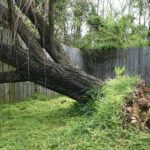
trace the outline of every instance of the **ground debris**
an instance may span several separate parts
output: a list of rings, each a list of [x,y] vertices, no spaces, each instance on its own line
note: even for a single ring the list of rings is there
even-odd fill
[[[127,119],[127,121],[131,123],[132,124],[134,124],[139,127],[143,129],[147,129],[150,130],[150,97],[149,92],[150,94],[150,88],[147,87],[145,82],[143,79],[131,95],[126,98],[127,102],[126,100],[125,108],[124,108],[126,113]]]

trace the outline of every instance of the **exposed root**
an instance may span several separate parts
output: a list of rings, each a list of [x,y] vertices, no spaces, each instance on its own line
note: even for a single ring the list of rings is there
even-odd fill
[[[150,129],[150,95],[148,93],[150,92],[150,88],[146,87],[146,84],[144,80],[143,79],[134,91],[127,99],[125,106],[125,111],[127,115],[127,121],[141,128],[142,129]]]

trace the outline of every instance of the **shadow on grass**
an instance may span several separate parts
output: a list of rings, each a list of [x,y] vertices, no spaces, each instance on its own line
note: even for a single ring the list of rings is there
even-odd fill
[[[65,125],[68,120],[70,119],[75,120],[80,117],[83,118],[87,118],[85,117],[91,116],[94,110],[92,107],[92,105],[88,103],[86,104],[81,104],[74,101],[68,100],[62,103],[65,99],[65,98],[60,99],[62,100],[58,100],[58,102],[54,102],[57,104],[55,106],[51,106],[51,102],[50,104],[49,101],[29,101],[21,103],[8,105],[0,106],[1,110],[0,111],[0,115],[1,121],[5,123],[6,122],[9,120],[10,125],[11,124],[15,123],[19,125],[27,124],[27,122],[29,122],[37,124],[50,124],[55,126],[64,125]],[[58,107],[57,105],[58,103]]]

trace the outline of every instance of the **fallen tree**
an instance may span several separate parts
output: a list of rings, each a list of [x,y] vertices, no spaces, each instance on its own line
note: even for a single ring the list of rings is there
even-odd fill
[[[40,35],[40,38],[38,38],[32,33],[27,25],[23,23],[23,18],[16,13],[11,7],[14,7],[11,2],[8,9],[1,5],[0,6],[0,17],[1,15],[0,24],[6,24],[6,21],[9,25],[7,26],[10,30],[14,30],[10,24],[10,17],[14,19],[17,34],[21,37],[26,44],[28,48],[29,53],[22,48],[16,44],[17,42],[12,46],[11,47],[1,42],[0,45],[0,59],[4,62],[9,64],[16,68],[16,72],[4,73],[0,73],[0,83],[4,82],[11,82],[30,81],[34,82],[47,88],[68,96],[80,102],[85,102],[91,99],[91,95],[88,91],[94,88],[98,88],[101,86],[102,82],[98,79],[92,76],[87,74],[76,67],[72,63],[67,55],[62,48],[61,45],[54,36],[54,32],[53,15],[51,9],[51,15],[49,15],[49,23],[46,22],[38,12],[34,9],[32,5],[28,5],[25,0],[16,0],[16,3],[19,9],[24,13],[25,13],[35,26]],[[48,52],[54,61],[49,60],[44,53],[43,48]],[[52,9],[53,1],[49,0],[49,8]],[[42,28],[44,28],[48,32],[43,32]],[[17,41],[17,35],[15,40]],[[11,17],[10,15],[9,11],[11,13]]]
[[[24,53],[22,52],[18,49],[14,47],[8,47],[8,46],[1,43],[0,44],[0,54],[1,52],[0,59],[3,61],[10,64],[16,68],[17,68],[18,78],[16,78],[16,82],[19,78],[21,76],[20,81],[21,79],[24,81],[23,79],[28,79],[28,81],[31,81],[41,85],[47,88],[51,89],[68,96],[77,100],[81,101],[87,100],[88,97],[84,97],[86,96],[86,91],[92,88],[94,88],[94,86],[99,86],[101,82],[97,79],[91,76],[86,74],[80,70],[76,68],[76,69],[66,65],[58,64],[54,62],[50,62],[46,64],[38,62],[31,60],[28,63],[28,56]],[[10,79],[10,83],[12,81],[11,77]],[[31,67],[29,69],[28,65],[29,66]]]

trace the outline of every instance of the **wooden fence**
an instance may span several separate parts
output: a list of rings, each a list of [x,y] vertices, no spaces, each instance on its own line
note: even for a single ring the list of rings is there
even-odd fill
[[[109,78],[113,78],[115,77],[115,73],[114,71],[115,67],[126,67],[128,74],[137,75],[141,76],[142,78],[146,80],[147,84],[150,85],[150,47],[145,47],[147,48],[131,48],[122,50],[118,50],[115,54],[110,55],[108,58],[101,60],[101,59],[96,61],[91,69],[92,70],[91,73],[92,74],[97,77],[104,80]]]

